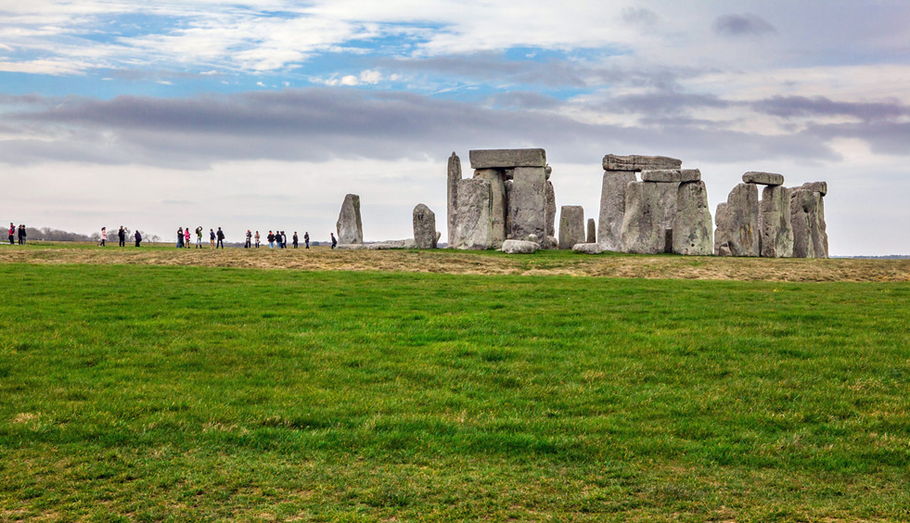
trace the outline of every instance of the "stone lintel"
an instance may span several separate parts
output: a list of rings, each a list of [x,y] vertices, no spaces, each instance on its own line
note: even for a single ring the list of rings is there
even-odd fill
[[[742,179],[744,183],[750,183],[764,185],[775,186],[784,185],[784,176],[777,173],[749,171],[743,174]]]
[[[534,149],[501,149],[469,150],[469,156],[472,169],[501,169],[519,167],[546,167],[546,154],[544,149],[536,148]]]
[[[642,171],[642,181],[649,182],[672,183],[680,183],[701,181],[701,172],[697,169],[661,169],[659,170],[646,170]]]
[[[609,154],[603,158],[602,166],[605,171],[633,171],[638,172],[646,170],[671,169],[681,169],[681,160],[668,157],[658,156],[645,156],[637,155],[621,156]]]

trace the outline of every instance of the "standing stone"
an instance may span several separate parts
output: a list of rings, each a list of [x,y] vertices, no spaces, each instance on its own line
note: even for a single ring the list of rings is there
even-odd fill
[[[543,243],[545,248],[549,248],[556,245],[555,235],[556,237],[556,203],[555,190],[553,184],[547,179],[546,208],[546,224],[547,230],[546,237]]]
[[[759,256],[760,252],[759,208],[758,191],[755,184],[740,183],[730,193],[726,203],[718,206],[715,217],[717,227],[715,233],[715,253],[719,255],[742,256]]]
[[[562,206],[560,214],[559,240],[558,243],[559,249],[564,250],[572,249],[574,245],[581,243],[585,243],[584,210],[582,206]]]
[[[460,249],[484,250],[492,247],[492,194],[490,182],[479,179],[465,179],[458,182],[456,218],[454,233],[453,248]]]
[[[824,212],[824,199],[820,190],[812,190],[820,187],[819,182],[813,184],[804,184],[803,186],[791,189],[790,204],[791,218],[794,240],[793,256],[799,258],[828,258],[828,242]]]
[[[772,258],[787,258],[793,256],[794,236],[791,223],[790,200],[790,190],[780,185],[770,185],[763,188],[760,206],[761,248],[761,256]]]
[[[437,236],[435,215],[432,210],[423,204],[418,204],[413,211],[413,222],[414,240],[418,249],[436,249],[438,236]]]
[[[622,251],[626,252],[644,254],[657,254],[665,251],[665,238],[662,234],[661,224],[664,213],[661,202],[661,193],[656,186],[670,184],[659,184],[651,182],[631,182],[626,186],[622,233]]]
[[[509,238],[513,239],[526,240],[531,234],[535,234],[538,238],[546,240],[546,175],[544,166],[539,167],[518,167],[514,169],[513,173],[512,187],[508,197],[510,231],[508,233]]]
[[[680,183],[678,190],[677,203],[677,210],[672,228],[672,251],[677,254],[706,256],[712,254],[714,249],[712,219],[709,208],[706,186],[703,181]]]
[[[456,216],[457,204],[457,184],[462,178],[462,171],[460,159],[454,151],[448,160],[447,173],[447,236],[449,244],[453,243],[454,228]]]
[[[596,223],[593,218],[589,218],[587,222],[587,226],[586,243],[591,244],[596,243]]]
[[[360,199],[359,195],[349,194],[345,197],[336,226],[336,230],[338,237],[338,243],[343,244],[362,244],[363,240],[362,221],[360,207]]]
[[[672,252],[673,242],[672,240],[674,223],[677,212],[677,201],[680,183],[659,183],[647,182],[654,187],[650,189],[654,191],[658,194],[658,208],[663,211],[660,219],[659,234],[662,239],[663,252]]]
[[[474,178],[484,180],[489,182],[491,186],[492,200],[492,209],[491,213],[492,225],[492,247],[498,249],[506,238],[506,223],[507,205],[504,175],[501,170],[491,169],[480,169],[475,171]]]
[[[511,226],[509,202],[511,201],[511,195],[513,184],[513,180],[511,170],[506,171],[506,176],[504,184],[505,192],[506,211],[505,214],[505,229],[507,238],[511,235]]]
[[[622,251],[622,233],[626,196],[626,190],[628,183],[637,181],[635,171],[605,171],[603,177],[602,191],[598,226],[599,234],[598,241],[606,250],[613,251]]]

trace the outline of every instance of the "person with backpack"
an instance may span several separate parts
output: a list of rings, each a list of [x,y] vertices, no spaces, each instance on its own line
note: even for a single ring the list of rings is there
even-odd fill
[[[221,228],[222,227],[219,227],[217,233],[217,239],[216,250],[220,245],[221,249],[224,249],[224,243],[225,236]]]
[[[141,233],[137,230],[136,230],[134,235],[135,241],[135,247],[140,247],[140,246],[142,239]]]
[[[216,235],[213,229],[210,228],[210,244],[212,248],[216,248]]]

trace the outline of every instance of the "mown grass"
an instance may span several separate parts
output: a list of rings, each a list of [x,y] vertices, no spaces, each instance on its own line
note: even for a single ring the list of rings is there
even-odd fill
[[[206,519],[346,521],[720,521],[907,520],[910,516],[910,308],[910,284],[812,284],[253,270],[195,267],[0,264],[3,287],[0,340],[0,520],[176,521]]]

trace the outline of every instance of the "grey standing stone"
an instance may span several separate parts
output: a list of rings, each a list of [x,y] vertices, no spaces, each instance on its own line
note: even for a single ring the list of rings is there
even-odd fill
[[[794,241],[793,256],[799,258],[828,258],[828,242],[824,212],[824,199],[820,191],[811,190],[805,186],[791,189],[790,207]]]
[[[498,249],[506,238],[506,225],[507,205],[504,175],[501,170],[491,169],[480,169],[475,171],[474,178],[487,181],[491,184],[492,202],[491,218],[492,220],[492,248]]]
[[[560,250],[570,250],[575,244],[584,243],[585,238],[584,217],[584,210],[582,206],[561,206],[560,219],[559,238],[558,245]]]
[[[602,166],[605,171],[639,171],[659,169],[677,169],[681,168],[681,160],[667,157],[657,156],[642,156],[638,155],[620,156],[609,154],[603,158]]]
[[[780,174],[775,173],[750,171],[743,174],[742,179],[744,183],[752,183],[764,185],[775,186],[783,185],[784,181],[784,176]]]
[[[813,192],[818,192],[822,197],[826,196],[827,192],[827,183],[823,181],[821,182],[808,182],[799,187]]]
[[[344,199],[336,225],[338,243],[343,244],[363,244],[363,234],[359,195],[349,194]]]
[[[479,179],[465,179],[458,182],[456,220],[453,244],[453,248],[460,249],[484,250],[492,247],[492,195],[490,182]]]
[[[592,218],[587,219],[586,243],[591,244],[597,242],[596,237],[596,221]]]
[[[546,237],[555,237],[556,233],[555,225],[556,217],[556,204],[555,189],[552,183],[547,179],[546,186]]]
[[[717,227],[715,231],[715,254],[724,255],[727,251],[733,256],[743,257],[748,256],[759,256],[760,252],[759,208],[758,191],[755,184],[740,183],[730,193],[726,203],[718,205],[715,217]]]
[[[763,189],[760,206],[761,248],[761,256],[772,258],[787,258],[793,256],[794,238],[791,222],[790,201],[790,190],[780,185],[769,185]]]
[[[540,244],[536,242],[524,240],[515,240],[509,239],[504,242],[501,250],[506,253],[513,254],[532,254],[541,248]]]
[[[678,188],[677,203],[677,210],[672,228],[672,251],[677,254],[706,256],[712,254],[714,250],[713,235],[713,225],[709,207],[706,187],[703,181],[681,183]]]
[[[536,234],[538,238],[546,239],[546,179],[545,168],[541,167],[518,167],[514,169],[513,182],[508,198],[510,230],[508,234],[510,239],[527,239],[530,234]]]
[[[414,237],[416,248],[423,249],[435,249],[437,246],[437,237],[435,213],[424,204],[419,204],[414,208],[412,219],[413,223]]]
[[[662,185],[651,182],[631,182],[626,186],[625,199],[625,209],[621,235],[623,248],[621,250],[625,252],[644,254],[657,254],[665,251],[665,238],[662,233],[661,223],[663,219],[664,211],[661,202],[662,195],[657,188]]]
[[[498,169],[503,168],[526,167],[537,167],[544,168],[546,165],[546,155],[544,149],[536,148],[531,149],[500,149],[478,150],[469,150],[469,156],[472,169],[487,169],[491,168]]]
[[[622,229],[625,210],[626,188],[629,183],[637,181],[635,171],[605,171],[603,177],[598,229],[599,233],[598,242],[603,245],[604,249],[611,251],[622,251]]]
[[[454,151],[448,160],[447,171],[447,233],[448,243],[452,245],[454,232],[457,207],[457,184],[462,178],[462,171],[460,159]]]
[[[506,210],[505,217],[505,224],[506,238],[508,239],[511,234],[511,226],[509,202],[511,201],[511,193],[514,182],[512,177],[510,176],[506,178],[504,183],[505,193]]]
[[[663,214],[661,217],[659,234],[663,240],[663,252],[672,252],[672,240],[674,223],[677,212],[677,203],[679,183],[661,183],[647,182],[652,186],[650,190],[655,191],[658,195],[658,208],[663,210]]]
[[[642,181],[658,182],[665,183],[675,183],[692,182],[701,180],[701,174],[699,169],[663,169],[661,170],[645,170],[641,172]]]

